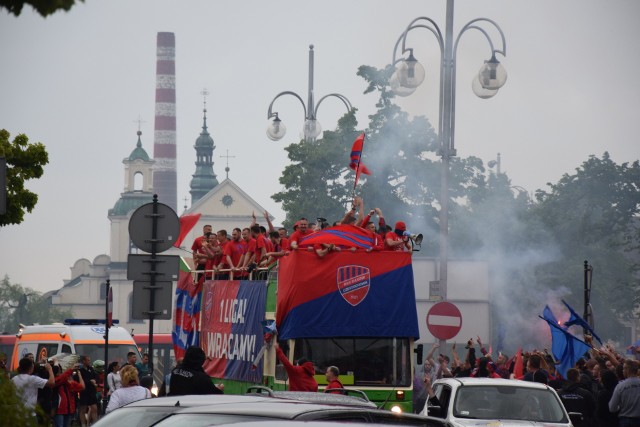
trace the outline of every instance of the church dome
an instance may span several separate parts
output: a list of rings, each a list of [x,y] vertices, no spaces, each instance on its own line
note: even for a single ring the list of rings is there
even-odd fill
[[[150,159],[149,155],[148,154],[142,147],[142,145],[140,137],[142,133],[139,131],[137,132],[138,138],[138,142],[137,140],[136,148],[133,150],[128,159],[129,161],[138,160],[149,161]]]

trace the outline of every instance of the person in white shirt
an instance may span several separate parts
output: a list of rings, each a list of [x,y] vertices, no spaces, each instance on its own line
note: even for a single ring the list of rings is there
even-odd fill
[[[122,387],[116,390],[111,394],[109,402],[105,412],[109,413],[116,409],[136,401],[151,398],[151,392],[147,389],[139,385],[139,381],[138,372],[135,366],[127,365],[120,370],[120,374],[122,383]]]
[[[118,389],[122,387],[121,377],[119,372],[121,368],[119,362],[115,361],[110,363],[107,370],[108,374],[107,376],[108,394],[110,395]]]
[[[38,376],[32,375],[35,365],[32,359],[25,357],[20,360],[18,370],[19,374],[11,379],[22,398],[25,406],[31,409],[35,408],[37,403],[38,389],[43,389],[45,386],[50,387],[54,386],[55,379],[51,365],[44,359],[41,361],[48,373],[49,377],[48,379],[41,378]]]

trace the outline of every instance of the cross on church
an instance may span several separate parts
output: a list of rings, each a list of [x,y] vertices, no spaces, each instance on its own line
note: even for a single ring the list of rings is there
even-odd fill
[[[227,154],[225,155],[220,155],[221,158],[226,158],[226,168],[225,166],[226,177],[228,180],[229,169],[230,171],[229,165],[228,167],[229,158],[234,158],[237,156],[230,156],[228,155],[229,150],[227,148],[226,152]]]
[[[206,101],[207,96],[211,93],[205,88],[202,88],[204,89],[200,92],[204,99],[204,106],[206,112]]]
[[[138,118],[138,119],[133,121],[135,124],[137,121],[138,125],[138,131],[140,132],[142,123],[146,123],[146,121],[142,120],[140,114]]]

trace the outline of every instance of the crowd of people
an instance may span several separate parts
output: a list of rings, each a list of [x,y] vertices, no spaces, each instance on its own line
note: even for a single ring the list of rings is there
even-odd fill
[[[17,372],[10,381],[27,409],[37,418],[38,424],[59,427],[69,427],[74,419],[79,421],[81,426],[88,426],[96,422],[105,396],[104,413],[108,413],[132,402],[157,396],[152,393],[153,381],[148,354],[144,354],[141,362],[137,362],[137,353],[129,352],[127,356],[127,363],[111,362],[105,370],[103,361],[99,360],[92,363],[89,356],[81,356],[70,366],[64,366],[64,358],[60,361],[56,356],[36,362],[31,352],[19,361]],[[198,347],[190,347],[186,352],[183,360],[179,361],[160,388],[159,395],[214,394],[222,393],[224,388],[223,384],[214,385],[203,369],[205,358],[204,351]],[[10,376],[4,369],[0,374],[0,380]],[[102,389],[106,377],[106,388]]]
[[[434,399],[434,394],[431,384],[438,379],[450,377],[478,377],[514,379],[544,383],[555,389],[568,412],[580,412],[583,416],[582,422],[575,427],[594,427],[598,426],[617,427],[640,427],[640,362],[635,358],[629,358],[615,351],[611,345],[595,346],[591,337],[587,335],[585,341],[592,346],[588,354],[578,360],[574,367],[567,370],[565,379],[556,368],[559,362],[547,350],[526,352],[510,357],[500,352],[496,355],[491,354],[482,344],[480,337],[474,342],[473,338],[466,343],[464,357],[460,357],[456,344],[452,344],[451,357],[437,352],[440,343],[435,342],[425,357],[422,371],[417,370],[414,380],[414,411],[421,412],[428,399]],[[476,343],[481,353],[477,354]]]
[[[232,275],[235,279],[247,277],[255,268],[272,266],[279,258],[287,255],[293,250],[305,250],[314,252],[321,258],[332,252],[349,251],[412,251],[412,241],[407,232],[406,224],[402,221],[397,221],[392,228],[387,225],[382,211],[378,208],[371,209],[368,214],[364,215],[364,204],[361,198],[355,197],[352,208],[341,219],[334,222],[333,226],[344,224],[358,226],[370,237],[371,245],[365,248],[331,243],[323,243],[313,244],[305,243],[304,239],[317,231],[330,227],[325,218],[318,218],[315,223],[311,223],[304,217],[295,222],[291,235],[284,226],[276,230],[270,220],[269,214],[265,210],[264,215],[268,228],[257,224],[255,212],[251,224],[244,228],[234,228],[230,233],[223,229],[214,233],[212,225],[204,225],[203,234],[195,239],[191,247],[195,269],[204,273],[205,277],[226,280]],[[374,215],[378,217],[378,228],[372,220]]]

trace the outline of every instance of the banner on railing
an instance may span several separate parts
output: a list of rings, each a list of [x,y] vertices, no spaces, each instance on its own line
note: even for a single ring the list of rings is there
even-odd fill
[[[253,363],[263,344],[262,322],[265,318],[266,290],[266,281],[207,281],[203,288],[201,336],[201,345],[207,357],[204,368],[208,375],[212,377],[260,383],[262,379],[262,363],[254,368]]]

